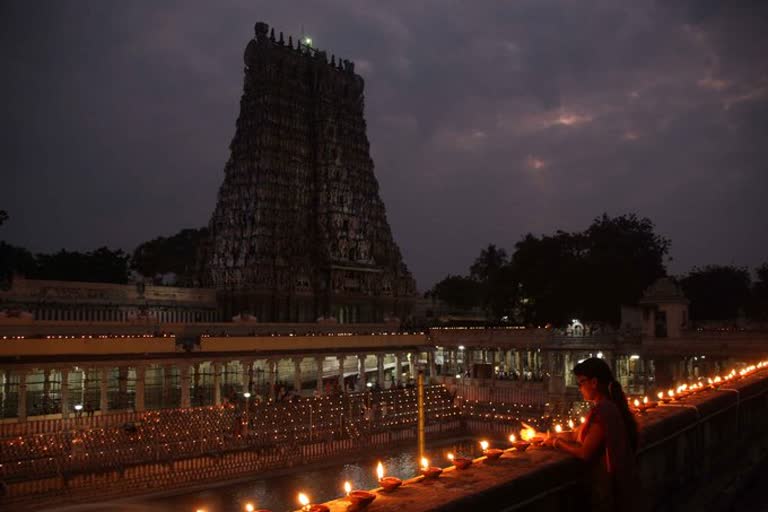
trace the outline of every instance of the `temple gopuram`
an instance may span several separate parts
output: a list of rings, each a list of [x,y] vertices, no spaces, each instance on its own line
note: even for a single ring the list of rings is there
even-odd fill
[[[325,319],[342,323],[377,322],[406,317],[417,294],[414,280],[404,263],[389,226],[369,150],[364,113],[364,83],[349,60],[339,60],[300,41],[276,35],[264,22],[255,24],[255,37],[246,46],[244,88],[230,155],[209,225],[210,238],[202,251],[203,283],[217,289],[219,303],[225,316],[254,318],[264,322],[312,322]]]

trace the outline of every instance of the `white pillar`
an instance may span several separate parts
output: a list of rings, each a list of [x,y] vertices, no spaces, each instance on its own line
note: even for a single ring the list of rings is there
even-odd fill
[[[395,373],[393,381],[394,384],[398,384],[401,382],[402,366],[402,353],[395,353]]]
[[[385,385],[384,361],[385,354],[376,354],[377,360],[377,373],[378,387],[383,390]]]
[[[294,367],[294,391],[300,394],[302,385],[301,367],[301,363],[304,358],[298,357],[293,359]]]
[[[103,366],[100,370],[100,410],[102,415],[108,411],[108,378],[109,376],[108,371],[109,369]]]
[[[135,382],[135,394],[134,407],[135,411],[140,412],[144,411],[145,407],[145,373],[146,369],[144,365],[135,366],[136,381]]]
[[[338,366],[338,383],[341,393],[346,393],[345,383],[344,378],[344,366],[345,356],[340,355],[337,356]]]
[[[213,395],[214,405],[221,405],[221,363],[216,360],[213,364]]]
[[[60,388],[60,401],[62,418],[66,420],[69,416],[69,395],[68,378],[69,368],[64,368],[60,370],[61,379]]]
[[[181,397],[181,408],[188,408],[191,406],[190,399],[190,365],[186,363],[182,363],[180,366],[180,375]]]
[[[315,359],[316,367],[316,389],[319,394],[323,394],[323,364],[325,357],[321,356],[317,356]]]
[[[366,355],[358,355],[358,391],[365,391],[366,387],[366,372],[365,363]]]
[[[17,372],[19,376],[18,395],[18,401],[17,416],[19,421],[25,421],[27,418],[27,379],[28,369],[23,369]]]

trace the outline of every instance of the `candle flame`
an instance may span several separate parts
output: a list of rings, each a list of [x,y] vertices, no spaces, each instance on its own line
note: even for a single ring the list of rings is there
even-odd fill
[[[380,462],[378,462],[377,469],[376,468],[377,475],[379,480],[383,479],[384,475],[384,471],[383,464]]]
[[[648,402],[648,398],[646,395],[643,399],[643,404],[647,404]]]
[[[639,407],[640,403],[638,399],[634,399],[634,405],[635,407]]]
[[[346,481],[345,483],[344,481],[344,489],[347,495],[349,495],[352,489],[351,486],[350,482]]]
[[[454,455],[452,453],[448,453],[447,456],[447,457],[452,463],[454,460]]]
[[[481,447],[483,450],[487,450],[489,446],[489,444],[486,440],[480,442]]]
[[[429,466],[429,462],[427,458],[423,457],[421,459],[421,465],[423,469],[427,469]]]
[[[555,425],[555,431],[556,433],[560,433],[562,432],[562,428],[561,425],[557,424],[559,425]]]
[[[586,418],[583,416],[581,416],[580,419],[580,423],[583,424],[586,422]]]
[[[574,423],[572,419],[569,419],[568,424],[569,428],[572,429],[574,428]]]
[[[660,399],[662,399],[664,395],[663,391],[661,391],[657,393],[657,397]]]
[[[308,505],[309,505],[310,501],[308,496],[307,495],[303,493],[299,493],[298,496],[298,500],[300,504],[304,507]]]
[[[669,397],[673,397],[675,393],[673,393],[675,392],[671,389],[668,390],[668,395]]]
[[[254,505],[251,503],[247,503],[245,506],[245,508],[246,512],[253,512],[255,509]]]
[[[516,436],[513,434],[512,433],[509,437],[510,442],[513,443],[516,441]]]

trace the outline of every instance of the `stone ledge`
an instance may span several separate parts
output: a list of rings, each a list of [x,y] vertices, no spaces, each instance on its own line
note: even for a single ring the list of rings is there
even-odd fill
[[[673,404],[659,406],[638,417],[641,434],[641,449],[638,455],[642,487],[648,499],[656,504],[679,500],[675,493],[691,492],[691,486],[705,485],[714,470],[721,476],[721,468],[734,458],[736,450],[745,450],[742,439],[760,437],[759,448],[768,449],[768,400],[755,401],[750,398],[765,396],[768,391],[768,371],[764,370],[753,375],[725,385],[719,390],[708,390]],[[480,457],[468,470],[458,471],[448,467],[436,481],[424,481],[419,477],[406,481],[402,487],[391,493],[377,492],[377,498],[365,511],[370,512],[413,512],[465,510],[575,510],[574,489],[584,475],[585,465],[572,457],[548,448],[532,447],[523,454],[508,450],[498,462],[486,462]],[[326,503],[332,512],[351,512],[350,502],[342,498]]]

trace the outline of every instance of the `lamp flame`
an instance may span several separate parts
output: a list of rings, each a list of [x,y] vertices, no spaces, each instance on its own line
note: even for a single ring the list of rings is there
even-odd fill
[[[246,512],[252,512],[256,509],[255,508],[253,504],[249,502],[250,503],[246,503],[245,508]]]
[[[378,480],[379,480],[383,479],[384,475],[384,471],[383,464],[380,462],[378,462],[377,468],[376,470],[378,478]]]
[[[344,489],[347,496],[349,495],[352,489],[351,486],[350,482],[346,481],[345,483],[344,481]]]
[[[427,458],[423,457],[422,457],[420,462],[423,469],[427,470],[429,466],[429,462]]]
[[[509,439],[510,442],[512,443],[516,442],[516,436],[514,434],[510,434]]]
[[[581,416],[580,419],[580,423],[583,424],[586,422],[586,418],[583,416]]]
[[[452,463],[454,460],[454,455],[452,453],[448,453],[447,456],[447,457]]]
[[[305,507],[309,505],[310,501],[309,497],[305,494],[303,493],[299,493],[298,496],[298,500],[302,507]]]
[[[483,450],[487,450],[489,446],[489,443],[486,441],[484,440],[480,442],[480,445]]]
[[[569,419],[568,424],[569,428],[572,429],[574,428],[574,421],[571,419]]]
[[[559,425],[555,425],[555,431],[556,433],[560,433],[562,432],[562,428],[561,425],[557,424]]]

